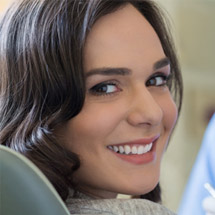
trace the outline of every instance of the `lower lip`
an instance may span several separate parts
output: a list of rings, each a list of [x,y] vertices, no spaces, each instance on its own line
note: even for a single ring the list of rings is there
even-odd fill
[[[156,142],[153,142],[153,144],[152,149],[148,152],[144,154],[139,155],[137,154],[127,154],[129,155],[117,153],[113,151],[112,151],[116,156],[125,161],[133,164],[138,165],[145,164],[153,162],[156,158]]]

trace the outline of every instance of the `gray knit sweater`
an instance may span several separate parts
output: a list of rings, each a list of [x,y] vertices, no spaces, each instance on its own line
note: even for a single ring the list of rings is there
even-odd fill
[[[74,196],[75,195],[70,195],[70,196],[67,200],[66,204],[71,214],[82,215],[92,215],[96,214],[103,215],[174,215],[176,214],[172,212],[163,206],[157,203],[152,202],[147,200],[139,199],[93,199],[90,197],[79,193]]]

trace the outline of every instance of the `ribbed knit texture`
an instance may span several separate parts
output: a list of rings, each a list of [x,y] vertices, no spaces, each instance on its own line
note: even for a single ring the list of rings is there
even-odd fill
[[[72,196],[72,195],[67,199],[66,204],[71,214],[82,215],[82,214],[86,215],[92,215],[96,214],[103,215],[174,215],[176,214],[172,212],[163,206],[157,203],[142,199],[94,199],[90,197],[80,193],[76,194]]]

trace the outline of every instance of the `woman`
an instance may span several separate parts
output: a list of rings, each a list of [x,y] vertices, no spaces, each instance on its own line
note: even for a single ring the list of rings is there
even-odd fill
[[[116,1],[106,0],[85,0],[81,1],[65,0],[22,0],[12,6],[3,18],[0,27],[1,74],[0,143],[22,153],[36,164],[44,173],[56,188],[63,200],[77,198],[95,198],[104,199],[115,198],[118,193],[138,195],[156,202],[160,200],[159,180],[160,162],[177,119],[178,112],[181,106],[182,84],[180,71],[172,42],[161,13],[153,2],[142,0],[137,1],[129,0]]]

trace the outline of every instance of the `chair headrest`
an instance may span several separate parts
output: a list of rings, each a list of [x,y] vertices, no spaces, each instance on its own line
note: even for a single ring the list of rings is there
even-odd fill
[[[41,214],[50,215],[70,215],[64,203],[52,185],[41,171],[28,159],[19,153],[14,151],[9,148],[4,146],[0,146],[0,191],[1,199],[0,210],[1,214],[6,215],[43,215]]]

